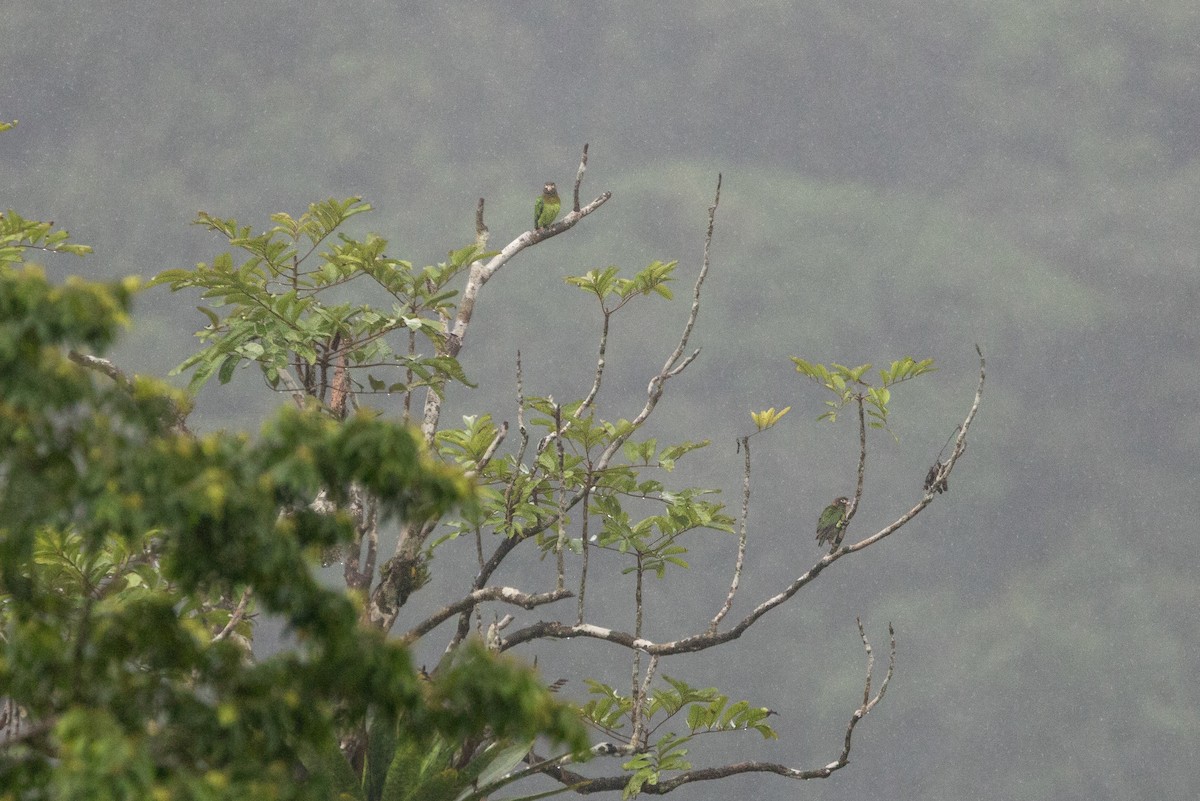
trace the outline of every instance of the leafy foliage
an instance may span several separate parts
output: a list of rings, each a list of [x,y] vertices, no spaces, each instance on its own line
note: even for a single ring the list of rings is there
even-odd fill
[[[677,265],[676,261],[664,263],[656,260],[639,272],[632,278],[619,278],[619,267],[610,266],[600,270],[592,270],[582,276],[567,277],[566,282],[596,295],[606,315],[619,309],[638,295],[647,295],[654,293],[670,301],[673,296],[668,286]],[[616,297],[616,305],[609,305],[609,297]]]
[[[233,219],[222,219],[201,211],[196,223],[222,235],[243,258],[237,263],[231,251],[191,270],[164,270],[151,283],[176,289],[195,288],[227,309],[223,314],[201,306],[211,324],[196,335],[208,345],[183,362],[174,372],[194,370],[189,386],[194,392],[214,375],[226,384],[242,362],[257,363],[270,387],[277,388],[288,368],[294,369],[305,393],[326,401],[339,363],[366,372],[366,380],[354,383],[356,393],[410,393],[419,386],[439,388],[446,379],[469,383],[457,361],[448,355],[421,356],[417,340],[437,344],[447,335],[442,316],[456,293],[446,287],[468,264],[484,255],[472,245],[449,253],[447,262],[415,271],[410,263],[386,256],[387,241],[373,234],[358,240],[334,232],[353,216],[371,210],[359,197],[314,203],[297,219],[283,212],[271,216],[275,225],[257,236]],[[325,297],[359,279],[365,279],[392,304],[386,311],[370,303],[330,302]],[[399,371],[404,380],[385,380],[371,370]]]
[[[752,420],[758,431],[763,431],[772,427],[785,415],[791,410],[791,405],[777,411],[774,407],[765,410],[751,413]]]
[[[864,380],[864,375],[873,367],[870,363],[851,368],[835,363],[828,366],[818,363],[812,363],[798,357],[791,357],[797,372],[821,385],[835,396],[834,400],[825,401],[829,410],[818,417],[835,423],[839,411],[852,402],[865,402],[866,414],[871,418],[868,424],[872,428],[887,429],[891,392],[890,387],[935,370],[932,359],[916,360],[907,356],[879,370],[880,385],[873,385]]]
[[[0,215],[0,266],[10,265],[24,260],[24,254],[31,249],[55,253],[69,253],[82,256],[92,251],[92,247],[68,242],[69,236],[65,230],[55,229],[53,223],[27,220],[11,209]],[[0,131],[6,130],[0,126]]]
[[[642,709],[643,722],[649,737],[653,737],[670,721],[682,713],[687,733],[666,731],[622,766],[632,773],[623,793],[626,798],[637,795],[645,784],[656,784],[664,773],[688,770],[693,766],[686,758],[688,751],[686,744],[699,734],[755,730],[765,739],[777,739],[777,734],[765,721],[774,712],[764,707],[753,707],[745,700],[731,702],[728,696],[713,688],[696,688],[681,680],[664,675],[667,686],[655,689]],[[601,682],[588,679],[589,692],[595,696],[581,708],[582,717],[598,729],[614,736],[633,720],[634,699]]]
[[[375,720],[455,741],[489,729],[504,738],[528,739],[540,733],[582,748],[579,724],[525,669],[477,648],[464,649],[455,665],[426,683],[419,679],[404,648],[357,624],[358,610],[347,597],[318,583],[311,565],[320,548],[355,536],[349,516],[319,513],[310,502],[321,493],[342,502],[353,485],[377,497],[380,519],[426,519],[471,501],[472,490],[460,471],[433,459],[407,428],[362,414],[340,424],[314,411],[283,410],[256,439],[224,432],[195,437],[178,424],[188,399],[150,379],[103,379],[69,360],[62,348],[76,345],[103,352],[125,321],[134,283],[50,285],[36,269],[19,266],[25,248],[49,244],[57,251],[82,253],[62,233],[5,215],[8,243],[0,274],[0,583],[0,699],[29,721],[0,752],[0,798],[20,787],[20,797],[328,798],[340,772],[317,755],[336,749],[335,732],[370,713]],[[293,645],[272,656],[252,658],[247,646],[252,629],[244,589],[252,588],[255,605],[285,623]]]

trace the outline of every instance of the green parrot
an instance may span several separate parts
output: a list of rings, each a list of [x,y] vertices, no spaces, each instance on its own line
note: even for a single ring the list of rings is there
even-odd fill
[[[837,498],[821,512],[818,523],[816,539],[818,543],[830,543],[831,547],[835,546],[841,541],[846,509],[850,499],[843,496]]]
[[[539,229],[550,225],[556,218],[560,209],[560,200],[554,182],[547,182],[544,186],[542,195],[535,202],[535,229]]]

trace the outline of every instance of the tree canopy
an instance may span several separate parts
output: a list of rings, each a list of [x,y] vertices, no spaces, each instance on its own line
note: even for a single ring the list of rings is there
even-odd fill
[[[690,753],[698,736],[752,731],[774,740],[770,707],[667,673],[664,663],[729,644],[818,579],[827,568],[891,536],[946,492],[983,394],[983,359],[975,399],[903,509],[874,533],[850,532],[859,504],[871,493],[866,460],[878,433],[889,434],[894,390],[933,371],[933,360],[904,357],[881,369],[793,359],[796,371],[827,393],[825,421],[847,411],[857,432],[846,451],[857,463],[857,478],[813,565],[746,611],[734,613],[748,548],[767,533],[750,530],[752,442],[774,429],[790,408],[754,411],[736,443],[745,460],[740,512],[728,510],[715,489],[672,483],[675,465],[710,445],[707,439],[666,444],[642,433],[671,384],[700,354],[689,343],[701,306],[721,188],[710,207],[705,247],[679,333],[631,419],[605,417],[610,326],[636,304],[672,298],[678,263],[655,261],[627,278],[614,266],[567,279],[600,307],[594,373],[575,401],[526,394],[517,350],[515,428],[486,414],[447,424],[441,406],[454,387],[471,384],[457,357],[472,338],[484,287],[523,251],[569,231],[609,201],[609,192],[582,203],[586,146],[565,216],[492,251],[480,200],[475,243],[449,251],[446,262],[423,268],[389,255],[387,239],[343,233],[346,220],[370,209],[358,198],[313,203],[300,217],[278,212],[264,232],[202,211],[196,222],[225,238],[230,249],[193,269],[166,269],[152,283],[202,292],[208,325],[197,333],[203,346],[177,368],[192,375],[189,393],[131,373],[103,356],[123,326],[137,282],[50,284],[25,253],[87,254],[52,225],[5,214],[0,247],[2,438],[0,628],[6,735],[0,743],[0,778],[21,797],[240,797],[402,799],[479,798],[538,775],[576,792],[665,793],[694,782],[764,771],[797,780],[825,778],[847,766],[856,724],[882,700],[895,668],[895,634],[889,630],[888,666],[880,679],[865,624],[856,624],[866,658],[864,688],[830,757],[810,766],[751,759],[705,765]],[[721,575],[691,578],[713,610],[706,626],[665,637],[652,634],[647,582],[690,568],[688,556],[708,535],[737,540]],[[188,430],[191,393],[214,378],[223,385],[247,365],[288,402],[254,435]],[[623,688],[597,673],[547,681],[505,654],[543,641],[600,642],[632,678]],[[459,597],[448,605],[422,604],[423,592],[439,569]],[[270,652],[253,646],[257,625],[278,620],[284,641]],[[429,640],[443,644],[431,669],[414,669],[412,649]],[[631,628],[593,622],[611,614],[614,589],[625,598]],[[320,581],[319,567],[342,564],[343,591]],[[494,582],[513,565],[531,589]],[[474,553],[465,570],[442,558],[445,553]],[[789,548],[801,549],[810,534],[788,531]]]

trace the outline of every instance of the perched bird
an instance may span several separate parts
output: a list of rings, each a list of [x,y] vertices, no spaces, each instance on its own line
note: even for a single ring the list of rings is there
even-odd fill
[[[837,498],[821,512],[818,523],[816,539],[818,543],[836,545],[841,539],[846,510],[850,499],[844,496]]]
[[[556,218],[560,209],[560,199],[554,182],[547,182],[544,186],[542,195],[535,202],[535,228],[539,229],[550,225]]]

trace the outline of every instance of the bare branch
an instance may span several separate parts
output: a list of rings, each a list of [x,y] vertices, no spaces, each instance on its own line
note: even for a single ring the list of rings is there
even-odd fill
[[[476,210],[476,244],[479,248],[481,252],[486,250],[486,245],[489,238],[489,230],[484,221],[485,198],[481,197],[478,200]]]
[[[124,388],[129,389],[132,385],[129,377],[110,360],[72,350],[68,354],[69,358],[75,363],[102,373]]]
[[[846,553],[859,551],[890,535],[914,518],[935,499],[933,487],[942,482],[946,482],[955,464],[966,450],[967,434],[981,404],[986,375],[986,363],[981,350],[977,344],[976,349],[980,357],[979,383],[970,409],[960,428],[953,451],[945,464],[939,468],[932,483],[927,482],[928,487],[920,501],[895,521],[864,540],[842,549],[839,553]]]
[[[744,449],[744,465],[743,500],[740,520],[738,548],[734,571],[729,590],[723,605],[710,623],[708,631],[711,634],[716,632],[719,624],[731,609],[739,585],[745,559],[747,539],[747,523],[751,491],[751,474],[750,437],[746,436],[741,439],[741,444]]]
[[[852,714],[845,733],[842,753],[837,761],[827,766],[832,772],[848,764],[853,731],[858,722],[883,698],[894,672],[896,649],[894,630],[889,622],[890,645],[888,670],[877,694],[871,697],[871,686],[874,661],[874,655],[860,618],[856,620],[859,632],[867,657],[866,677],[862,705]]]
[[[929,503],[924,498],[919,504],[895,522],[868,539],[826,555],[781,592],[762,602],[745,617],[730,629],[720,632],[709,631],[671,641],[659,643],[624,632],[592,624],[567,625],[557,622],[540,621],[515,632],[504,641],[503,648],[509,648],[526,641],[539,638],[564,639],[575,637],[588,637],[604,640],[628,648],[659,656],[700,651],[737,639],[766,613],[786,602],[805,586],[815,580],[822,571],[847,554],[857,551],[893,532],[913,517]]]
[[[977,343],[976,348],[980,361],[980,373],[979,382],[973,404],[960,428],[953,452],[942,469],[938,472],[938,481],[943,483],[949,475],[958,459],[965,453],[967,442],[967,432],[975,417],[981,403],[986,373],[986,362],[980,347]]]
[[[633,703],[631,713],[632,729],[629,742],[631,751],[645,747],[646,732],[644,710],[651,683],[657,671],[659,660],[657,656],[652,656],[647,667],[644,679],[638,687],[635,682]]]
[[[709,216],[703,251],[702,266],[694,286],[692,307],[685,328],[678,345],[664,367],[665,373],[677,362],[686,346],[697,319],[700,307],[701,288],[709,270],[711,247],[715,224],[715,215],[719,205],[722,177],[719,172],[713,203],[709,206]],[[697,355],[693,354],[692,359]]]
[[[520,349],[516,354],[516,373],[517,411],[518,429],[521,435],[521,444],[515,461],[519,464],[523,461],[525,451],[528,445],[529,439],[528,431],[525,425],[523,411],[525,403],[523,391],[523,381]]]
[[[127,392],[132,392],[133,383],[129,376],[111,361],[107,359],[71,350],[67,353],[70,360],[86,368],[100,372],[112,380]],[[171,426],[177,433],[190,434],[186,424],[187,411],[175,403],[171,402]]]
[[[589,507],[590,489],[593,478],[590,472],[586,479],[584,494],[582,502],[583,508],[581,516],[581,552],[577,617],[577,624],[583,623],[585,614],[585,602],[590,553],[589,536],[589,525],[590,511]]]
[[[529,594],[512,587],[505,587],[489,587],[475,590],[465,597],[445,606],[401,636],[400,641],[404,643],[410,643],[427,634],[443,622],[456,615],[468,612],[480,604],[491,601],[498,601],[530,609],[574,596],[570,590],[557,589],[552,592]]]
[[[579,417],[594,403],[599,391],[606,362],[606,351],[610,320],[610,313],[604,312],[602,328],[598,346],[598,351],[595,375],[592,387],[577,411],[575,417]]]
[[[665,388],[666,381],[682,372],[700,354],[697,349],[684,359],[683,355],[699,314],[702,287],[710,266],[711,245],[715,224],[715,215],[718,208],[722,178],[719,174],[713,203],[710,207],[701,268],[694,285],[692,305],[682,333],[676,347],[668,357],[660,373],[652,378],[647,388],[647,402],[622,435],[616,436],[598,459],[596,472],[602,472],[628,439],[648,418],[661,398]]]
[[[305,404],[305,392],[297,380],[291,375],[290,371],[285,368],[278,371],[279,379],[286,387],[298,409],[303,409]]]
[[[795,580],[783,591],[761,603],[736,625],[724,632],[708,632],[661,643],[657,643],[628,633],[588,623],[570,626],[555,622],[540,621],[515,632],[505,640],[504,647],[508,648],[529,640],[540,638],[563,639],[581,636],[604,640],[632,649],[659,656],[681,653],[692,653],[737,639],[768,611],[784,603],[803,587],[812,581],[827,567],[847,552],[847,548],[824,557],[811,568]]]
[[[858,465],[856,490],[846,510],[842,525],[838,528],[836,536],[830,547],[831,552],[836,551],[841,544],[851,520],[856,512],[863,493],[867,452],[867,433],[864,408],[865,397],[861,394],[856,396],[860,439],[860,452]]]
[[[854,710],[846,728],[841,752],[836,760],[818,768],[802,769],[774,762],[748,761],[709,768],[689,770],[669,778],[660,778],[657,783],[643,785],[640,792],[647,795],[663,795],[687,784],[703,781],[717,780],[748,773],[770,773],[797,780],[827,778],[848,764],[853,732],[858,723],[882,700],[894,672],[896,645],[893,627],[889,624],[890,647],[888,670],[876,694],[871,697],[870,690],[874,661],[873,652],[860,620],[857,623],[867,657],[866,686],[862,704]],[[542,771],[581,794],[622,790],[628,783],[628,774],[591,778],[562,769],[561,765],[555,765]]]
[[[588,145],[586,142],[583,147],[581,158],[578,168],[573,190],[573,210],[577,212],[580,211],[580,189],[587,165],[588,157]]]
[[[226,625],[212,639],[213,643],[219,642],[229,637],[244,618],[252,593],[251,587],[246,587],[243,592],[240,600]]]

